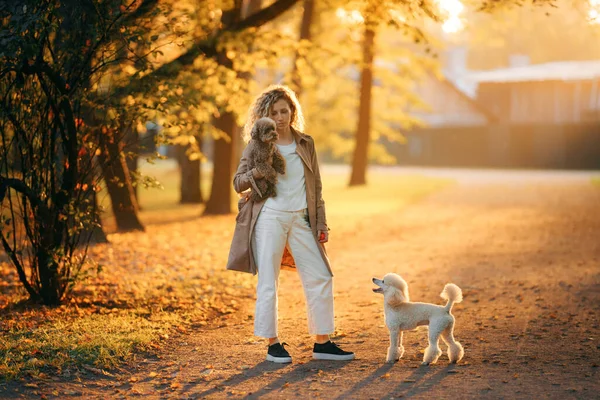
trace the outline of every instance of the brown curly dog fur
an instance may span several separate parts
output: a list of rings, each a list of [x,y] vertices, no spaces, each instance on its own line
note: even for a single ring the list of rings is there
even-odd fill
[[[278,150],[275,141],[277,140],[276,125],[272,119],[264,117],[257,120],[251,130],[251,139],[248,145],[250,150],[248,164],[249,169],[256,168],[265,178],[255,180],[256,184],[261,193],[257,193],[253,190],[251,194],[252,200],[257,201],[270,197],[276,197],[277,173],[281,174],[285,174],[286,168],[285,160]]]

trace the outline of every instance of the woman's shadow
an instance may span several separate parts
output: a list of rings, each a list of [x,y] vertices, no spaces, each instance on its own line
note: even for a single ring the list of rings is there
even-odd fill
[[[219,393],[226,393],[242,383],[270,372],[277,371],[288,367],[289,371],[273,381],[265,385],[254,393],[249,394],[245,398],[254,397],[260,397],[276,390],[280,390],[287,384],[310,379],[312,375],[316,375],[321,371],[330,371],[342,368],[350,362],[325,363],[318,361],[312,361],[302,364],[278,364],[267,361],[262,361],[253,367],[242,372],[227,379],[216,386],[198,394],[199,397],[202,398]],[[190,383],[184,387],[183,392],[193,390],[194,384]]]

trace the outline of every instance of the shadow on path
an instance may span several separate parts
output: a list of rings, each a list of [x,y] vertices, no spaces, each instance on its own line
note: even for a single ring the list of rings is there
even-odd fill
[[[395,364],[386,363],[373,372],[372,374],[358,382],[351,388],[337,397],[336,400],[344,399],[356,392],[372,383],[375,379],[379,378],[389,371],[393,366]]]
[[[456,365],[450,364],[443,368],[439,369],[432,369],[436,367],[422,366],[418,368],[400,384],[394,389],[381,398],[388,398],[388,396],[401,397],[410,397],[416,395],[422,394],[441,383],[448,375],[456,372]]]
[[[288,384],[309,379],[314,375],[318,375],[319,371],[330,371],[342,368],[350,362],[340,362],[333,364],[316,361],[311,361],[304,364],[278,364],[267,361],[262,361],[251,368],[229,378],[217,384],[213,387],[209,389],[197,394],[200,399],[211,395],[227,393],[228,391],[235,390],[235,387],[243,383],[259,376],[284,369],[289,369],[285,373],[273,381],[267,384],[254,393],[248,394],[245,398],[249,399],[258,398],[272,392],[283,390]],[[198,382],[192,382],[183,388],[182,393],[193,391],[193,389]]]

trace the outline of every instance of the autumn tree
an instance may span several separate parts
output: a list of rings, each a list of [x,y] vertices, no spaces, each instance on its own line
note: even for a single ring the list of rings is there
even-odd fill
[[[164,126],[164,136],[176,143],[191,143],[190,137],[201,134],[209,135],[214,141],[213,163],[214,167],[211,193],[206,205],[205,214],[230,213],[232,208],[231,181],[234,166],[238,161],[233,159],[234,142],[238,140],[237,127],[246,109],[253,84],[244,79],[244,74],[255,69],[260,60],[276,59],[278,51],[273,44],[273,33],[261,31],[260,27],[281,15],[295,4],[297,0],[279,0],[248,15],[243,15],[244,3],[240,1],[233,2],[233,8],[229,2],[173,2],[173,8],[166,18],[175,21],[187,21],[174,24],[183,26],[187,31],[173,46],[165,45],[154,61],[153,68],[147,71],[137,70],[135,76],[140,77],[117,85],[111,92],[113,102],[129,98],[136,103],[153,103],[146,114],[148,118],[159,121]],[[164,31],[165,25],[171,30],[171,25],[155,24],[151,38],[155,39],[154,44],[159,47],[168,42],[173,43],[170,30]],[[162,115],[153,115],[153,109]],[[247,51],[250,45],[253,49],[252,53]],[[198,130],[189,127],[198,126]],[[150,93],[152,100],[147,99]]]
[[[0,240],[31,300],[58,305],[73,286],[85,262],[89,240],[100,222],[95,198],[103,162],[111,162],[110,154],[106,160],[101,159],[103,141],[118,141],[120,107],[111,105],[96,95],[111,69],[123,60],[116,58],[120,47],[129,47],[139,34],[130,28],[137,14],[139,4],[124,5],[120,0],[81,2],[76,1],[54,2],[23,1],[0,4],[2,55],[0,63],[0,225]],[[143,58],[134,61],[143,65]]]
[[[294,62],[284,81],[298,87],[298,81],[302,82],[302,102],[307,122],[307,132],[315,138],[320,150],[331,159],[349,161],[354,153],[359,152],[365,168],[367,160],[383,163],[392,163],[396,160],[388,154],[382,140],[403,141],[402,131],[419,124],[418,120],[410,115],[409,110],[424,107],[421,101],[411,93],[411,83],[436,66],[435,60],[425,52],[426,46],[414,45],[415,41],[426,42],[425,35],[419,27],[418,18],[427,18],[422,6],[413,5],[414,9],[405,8],[403,12],[407,15],[415,14],[411,25],[401,13],[403,9],[390,2],[381,10],[379,2],[345,2],[332,0],[314,1],[312,17],[307,16],[306,3],[302,17],[301,32],[310,32],[310,36],[301,36],[296,53],[289,56]],[[380,34],[379,45],[375,40],[376,29]],[[362,134],[355,133],[360,123]],[[364,117],[366,112],[373,113],[372,117]],[[363,54],[367,54],[367,64],[363,58]],[[305,23],[310,20],[310,30]],[[361,91],[361,79],[365,89]],[[275,29],[281,29],[282,22]],[[362,128],[368,122],[367,130]],[[367,53],[363,51],[365,42]]]
[[[317,16],[315,12],[315,0],[303,0],[303,8],[301,21],[299,31],[299,41],[295,56],[294,63],[292,67],[291,87],[294,89],[298,98],[300,98],[302,93],[302,78],[298,64],[302,63],[303,59],[301,53],[310,43],[312,39],[311,30],[313,26],[315,19]]]
[[[295,82],[299,75],[303,80],[303,100],[310,134],[318,138],[317,143],[334,157],[350,161],[352,169],[350,185],[366,183],[367,162],[392,163],[396,162],[387,152],[381,140],[403,142],[402,132],[423,124],[410,113],[427,107],[411,90],[418,80],[440,73],[436,55],[442,48],[440,41],[428,27],[438,25],[444,16],[437,1],[367,1],[337,2],[333,0],[324,0],[316,3],[317,24],[313,29],[317,33],[312,42],[301,46],[301,57],[296,57],[290,82]],[[470,4],[480,13],[491,13],[506,9],[515,9],[523,2],[505,0],[496,2],[474,1]]]

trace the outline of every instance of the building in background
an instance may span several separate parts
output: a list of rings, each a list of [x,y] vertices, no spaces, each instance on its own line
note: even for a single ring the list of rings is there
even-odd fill
[[[446,55],[444,72],[445,80],[430,79],[417,86],[416,93],[432,107],[428,112],[415,114],[426,123],[427,127],[406,132],[407,142],[405,146],[389,144],[389,148],[400,164],[440,166],[548,168],[571,169],[600,169],[600,60],[588,61],[569,61],[530,65],[526,56],[516,55],[511,58],[511,67],[486,71],[469,71],[466,67],[466,49],[459,47],[450,50]]]
[[[591,61],[574,61],[556,62],[469,73],[467,77],[476,88],[475,96],[478,102],[497,116],[500,120],[521,124],[551,123],[555,124],[595,122],[600,121],[600,59]]]

